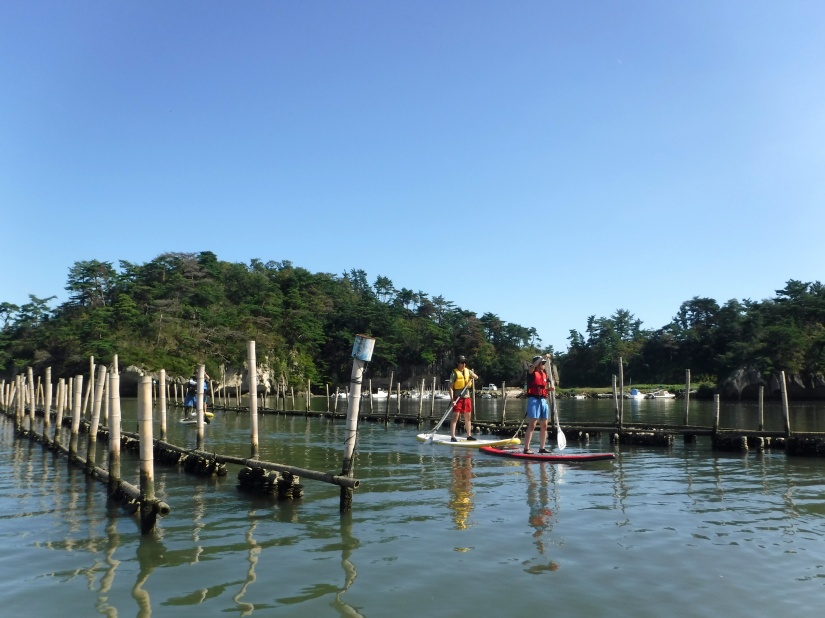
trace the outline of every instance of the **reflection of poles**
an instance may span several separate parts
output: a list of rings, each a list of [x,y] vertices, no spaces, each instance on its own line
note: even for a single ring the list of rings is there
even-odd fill
[[[358,539],[352,536],[352,527],[351,514],[342,514],[341,522],[342,556],[341,563],[345,576],[344,586],[336,594],[333,606],[338,610],[341,615],[346,616],[362,618],[362,614],[343,601],[342,597],[352,585],[357,577],[357,572],[354,565],[350,560],[353,551],[359,547],[360,543]]]
[[[132,596],[138,603],[138,618],[151,618],[152,612],[151,599],[148,591],[144,589],[144,585],[157,566],[162,565],[166,554],[166,547],[153,536],[142,536],[137,551],[137,556],[140,567],[132,592]],[[151,399],[151,382],[148,393]]]
[[[529,511],[529,525],[536,531],[532,534],[539,554],[543,556],[545,552],[545,545],[544,538],[545,533],[552,529],[552,522],[553,512],[550,507],[549,484],[551,480],[548,476],[548,467],[543,461],[540,465],[540,475],[538,482],[533,476],[533,464],[526,462],[524,467],[527,480],[527,500]],[[545,571],[555,571],[560,567],[555,561],[550,561],[546,564],[538,564],[528,568],[527,572],[534,574]]]
[[[341,476],[353,477],[353,462],[357,433],[358,417],[361,395],[361,388],[365,365],[371,360],[375,339],[364,335],[356,335],[352,353],[354,359],[351,376],[351,385],[347,412],[346,435]],[[340,512],[346,512],[351,510],[352,502],[352,487],[341,487],[340,495]]]
[[[245,603],[241,602],[249,586],[256,581],[255,567],[258,562],[261,549],[260,545],[255,540],[253,534],[258,520],[254,518],[256,514],[254,510],[249,512],[249,517],[253,518],[252,523],[246,534],[246,542],[249,547],[248,556],[249,567],[247,571],[246,579],[241,588],[232,598],[243,616],[251,615],[255,609],[255,605],[251,603]]]

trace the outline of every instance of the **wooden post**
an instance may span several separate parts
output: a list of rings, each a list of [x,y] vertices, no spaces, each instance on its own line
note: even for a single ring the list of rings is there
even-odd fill
[[[291,410],[296,410],[295,395],[294,390],[294,386],[290,386],[290,392],[292,405]]]
[[[311,393],[311,382],[308,378],[307,382],[306,395],[306,408],[307,416],[311,409],[310,401]]]
[[[686,369],[685,372],[686,379],[685,396],[685,406],[684,425],[688,427],[689,421],[689,413],[690,391],[691,377],[690,373],[690,369]]]
[[[159,403],[160,425],[160,440],[166,440],[167,430],[167,395],[166,372],[164,368],[159,371]]]
[[[353,467],[354,451],[357,437],[358,417],[361,395],[361,387],[365,365],[371,360],[375,339],[364,335],[356,335],[352,353],[353,359],[353,365],[351,375],[351,383],[346,425],[347,426],[341,475],[352,478],[353,474]],[[352,488],[341,487],[340,498],[340,512],[350,512],[352,504]]]
[[[87,447],[86,468],[87,472],[91,472],[96,466],[96,447],[103,392],[105,384],[107,370],[104,365],[98,365],[98,378],[95,385],[94,394],[90,419],[89,432],[87,438]]]
[[[760,385],[759,389],[758,400],[758,431],[764,431],[764,386]]]
[[[621,419],[620,415],[618,399],[617,394],[617,378],[616,374],[613,374],[612,379],[612,390],[614,402],[615,423],[617,428],[621,429]]]
[[[371,379],[369,379],[368,382],[368,396],[369,400],[370,414],[374,413],[373,412],[373,395],[371,383]]]
[[[83,375],[77,375],[74,380],[74,398],[72,414],[71,432],[69,450],[69,460],[72,461],[76,459],[77,455],[78,436],[82,410],[82,397]]]
[[[329,384],[327,383],[325,384],[326,396],[326,412],[329,413],[330,411],[330,397]]]
[[[401,387],[400,380],[397,384],[397,388],[396,411],[396,416],[400,415],[401,409]]]
[[[108,450],[109,480],[108,492],[111,497],[114,494],[121,477],[120,455],[121,449],[121,416],[119,386],[119,375],[110,369],[109,382],[109,401],[110,409],[109,432]]]
[[[249,408],[250,424],[250,435],[251,457],[256,460],[259,456],[258,427],[257,400],[257,372],[256,345],[256,341],[248,341],[247,351],[248,371],[249,376],[248,381],[250,409]]]
[[[423,407],[424,393],[424,379],[422,379],[420,388],[419,397],[419,405],[418,420],[420,424],[422,416]]]
[[[788,400],[786,379],[785,372],[781,370],[780,375],[780,385],[782,400],[783,412],[785,427],[785,433],[788,438],[791,436],[791,430],[789,406]]]
[[[155,497],[153,455],[152,394],[152,378],[148,376],[141,376],[138,388],[138,410],[140,453],[140,509],[141,531],[145,533],[149,532],[154,526],[156,515],[154,508]],[[202,415],[202,391],[204,366],[200,365],[198,382],[201,389],[199,397],[199,426],[201,425]]]
[[[337,412],[337,408],[339,397],[339,387],[336,387],[335,394],[335,398],[333,404],[333,414],[334,416]]]
[[[205,365],[201,364],[198,366],[197,379],[196,407],[197,425],[197,438],[196,443],[199,450],[203,450],[204,440],[204,394]]]
[[[717,392],[714,397],[715,410],[713,428],[713,433],[715,436],[718,432],[720,424],[720,407],[721,409],[720,400],[720,396]]]

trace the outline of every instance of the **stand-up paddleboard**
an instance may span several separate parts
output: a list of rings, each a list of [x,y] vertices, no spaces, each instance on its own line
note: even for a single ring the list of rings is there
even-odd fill
[[[520,438],[490,439],[467,440],[466,437],[457,437],[457,442],[452,442],[450,434],[442,434],[422,433],[417,435],[417,440],[424,442],[432,442],[436,444],[442,444],[455,447],[474,448],[511,445],[517,445],[521,443]]]
[[[193,415],[190,415],[179,420],[180,424],[192,425],[197,424],[197,414]],[[208,424],[214,416],[214,413],[206,411],[204,413],[204,423]]]
[[[523,449],[509,448],[502,448],[495,446],[485,446],[479,448],[482,452],[497,456],[521,459],[556,462],[583,462],[615,459],[614,453],[559,453],[559,452],[543,454],[536,452],[529,454],[524,454]]]

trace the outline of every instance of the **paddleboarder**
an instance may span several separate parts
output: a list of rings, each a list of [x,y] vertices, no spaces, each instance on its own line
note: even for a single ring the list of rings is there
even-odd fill
[[[477,439],[472,435],[471,430],[472,401],[468,386],[471,386],[473,380],[478,380],[479,376],[466,366],[466,357],[460,354],[456,360],[456,365],[451,374],[449,391],[451,399],[455,402],[453,408],[453,414],[451,422],[451,442],[457,442],[456,433],[456,427],[459,415],[463,414],[465,427],[467,434],[467,440],[473,441]]]
[[[538,355],[533,358],[532,363],[527,371],[527,394],[528,398],[527,409],[528,424],[525,435],[524,454],[530,454],[534,453],[530,448],[530,444],[537,421],[539,422],[540,432],[539,453],[550,453],[546,448],[549,409],[547,401],[548,392],[553,391],[554,387],[549,383],[546,368],[546,364],[550,357],[549,353],[543,356]]]

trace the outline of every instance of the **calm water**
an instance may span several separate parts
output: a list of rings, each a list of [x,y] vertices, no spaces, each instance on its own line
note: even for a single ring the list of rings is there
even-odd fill
[[[349,517],[338,514],[339,489],[306,479],[304,499],[288,503],[241,494],[236,488],[237,466],[223,479],[199,479],[174,468],[156,466],[156,493],[173,507],[153,534],[142,536],[135,520],[107,503],[103,486],[36,444],[14,438],[12,421],[0,416],[0,594],[4,615],[69,616],[461,616],[469,613],[482,616],[737,616],[769,615],[820,616],[825,590],[825,460],[788,458],[781,452],[717,455],[706,442],[662,448],[616,447],[617,460],[578,465],[516,462],[416,441],[413,426],[362,423],[355,470],[362,482]],[[340,471],[344,421],[266,416],[260,422],[262,458],[332,472]],[[206,431],[206,449],[249,455],[247,415],[219,412]],[[653,401],[626,406],[624,414],[681,422],[683,403]],[[561,401],[561,418],[612,418],[612,401]],[[825,406],[794,406],[795,427],[817,429]],[[755,405],[724,407],[723,422],[755,423]],[[170,442],[194,447],[195,430],[170,421]],[[568,444],[568,452],[614,450],[606,439]],[[127,452],[123,476],[138,485],[137,461]],[[134,428],[134,402],[124,401],[124,429]],[[696,402],[696,422],[712,417],[712,405]],[[770,408],[765,425],[782,427],[777,409]],[[501,414],[486,400],[481,416]],[[524,414],[515,402],[506,413]]]

